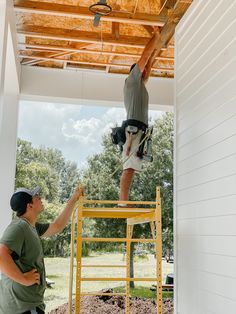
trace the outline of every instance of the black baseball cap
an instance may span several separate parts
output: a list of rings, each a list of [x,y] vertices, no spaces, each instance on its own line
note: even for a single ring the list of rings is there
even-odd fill
[[[10,200],[10,205],[13,211],[17,212],[17,216],[21,216],[22,215],[26,212],[27,204],[31,203],[32,201],[32,197],[38,194],[41,190],[41,188],[39,186],[34,189],[30,190],[30,189],[23,188],[19,188],[15,191]]]

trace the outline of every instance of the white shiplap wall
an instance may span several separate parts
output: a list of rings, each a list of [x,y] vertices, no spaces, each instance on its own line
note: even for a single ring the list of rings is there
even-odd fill
[[[176,118],[175,169],[175,218],[176,250],[175,254],[176,262],[175,270],[176,274],[175,313],[182,314],[236,314],[236,0],[194,0],[187,13],[176,29],[176,74],[175,78]]]

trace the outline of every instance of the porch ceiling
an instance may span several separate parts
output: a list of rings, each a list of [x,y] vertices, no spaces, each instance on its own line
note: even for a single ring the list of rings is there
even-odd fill
[[[102,17],[98,27],[93,26],[93,15],[88,9],[90,5],[96,3],[96,0],[43,0],[39,1],[31,0],[14,0],[18,39],[18,53],[22,65],[33,67],[44,67],[64,69],[92,69],[112,73],[127,74],[131,65],[136,62],[153,31],[154,26],[161,26],[161,36],[157,47],[158,55],[152,71],[152,76],[165,77],[174,77],[174,44],[173,35],[176,26],[190,5],[193,0],[111,0],[106,2],[113,8],[111,14]]]

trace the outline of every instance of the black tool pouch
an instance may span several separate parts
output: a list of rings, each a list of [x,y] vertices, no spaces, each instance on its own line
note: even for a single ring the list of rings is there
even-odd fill
[[[125,129],[122,127],[114,127],[116,128],[112,128],[112,131],[111,136],[112,142],[113,144],[121,146],[124,145],[124,144],[126,140]]]

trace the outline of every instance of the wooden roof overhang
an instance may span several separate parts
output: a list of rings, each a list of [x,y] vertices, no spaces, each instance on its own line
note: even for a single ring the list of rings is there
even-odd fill
[[[14,0],[14,5],[17,23],[18,45],[19,57],[22,65],[66,69],[91,69],[114,73],[127,74],[131,65],[137,61],[141,54],[144,47],[152,35],[154,26],[159,26],[161,30],[161,36],[156,48],[158,53],[152,72],[152,76],[165,77],[174,77],[174,44],[173,35],[176,26],[190,5],[193,0],[111,0],[106,2],[113,8],[111,14],[102,17],[98,27],[93,26],[94,15],[89,10],[89,6],[97,2],[96,0],[43,0],[39,1],[31,0]]]

